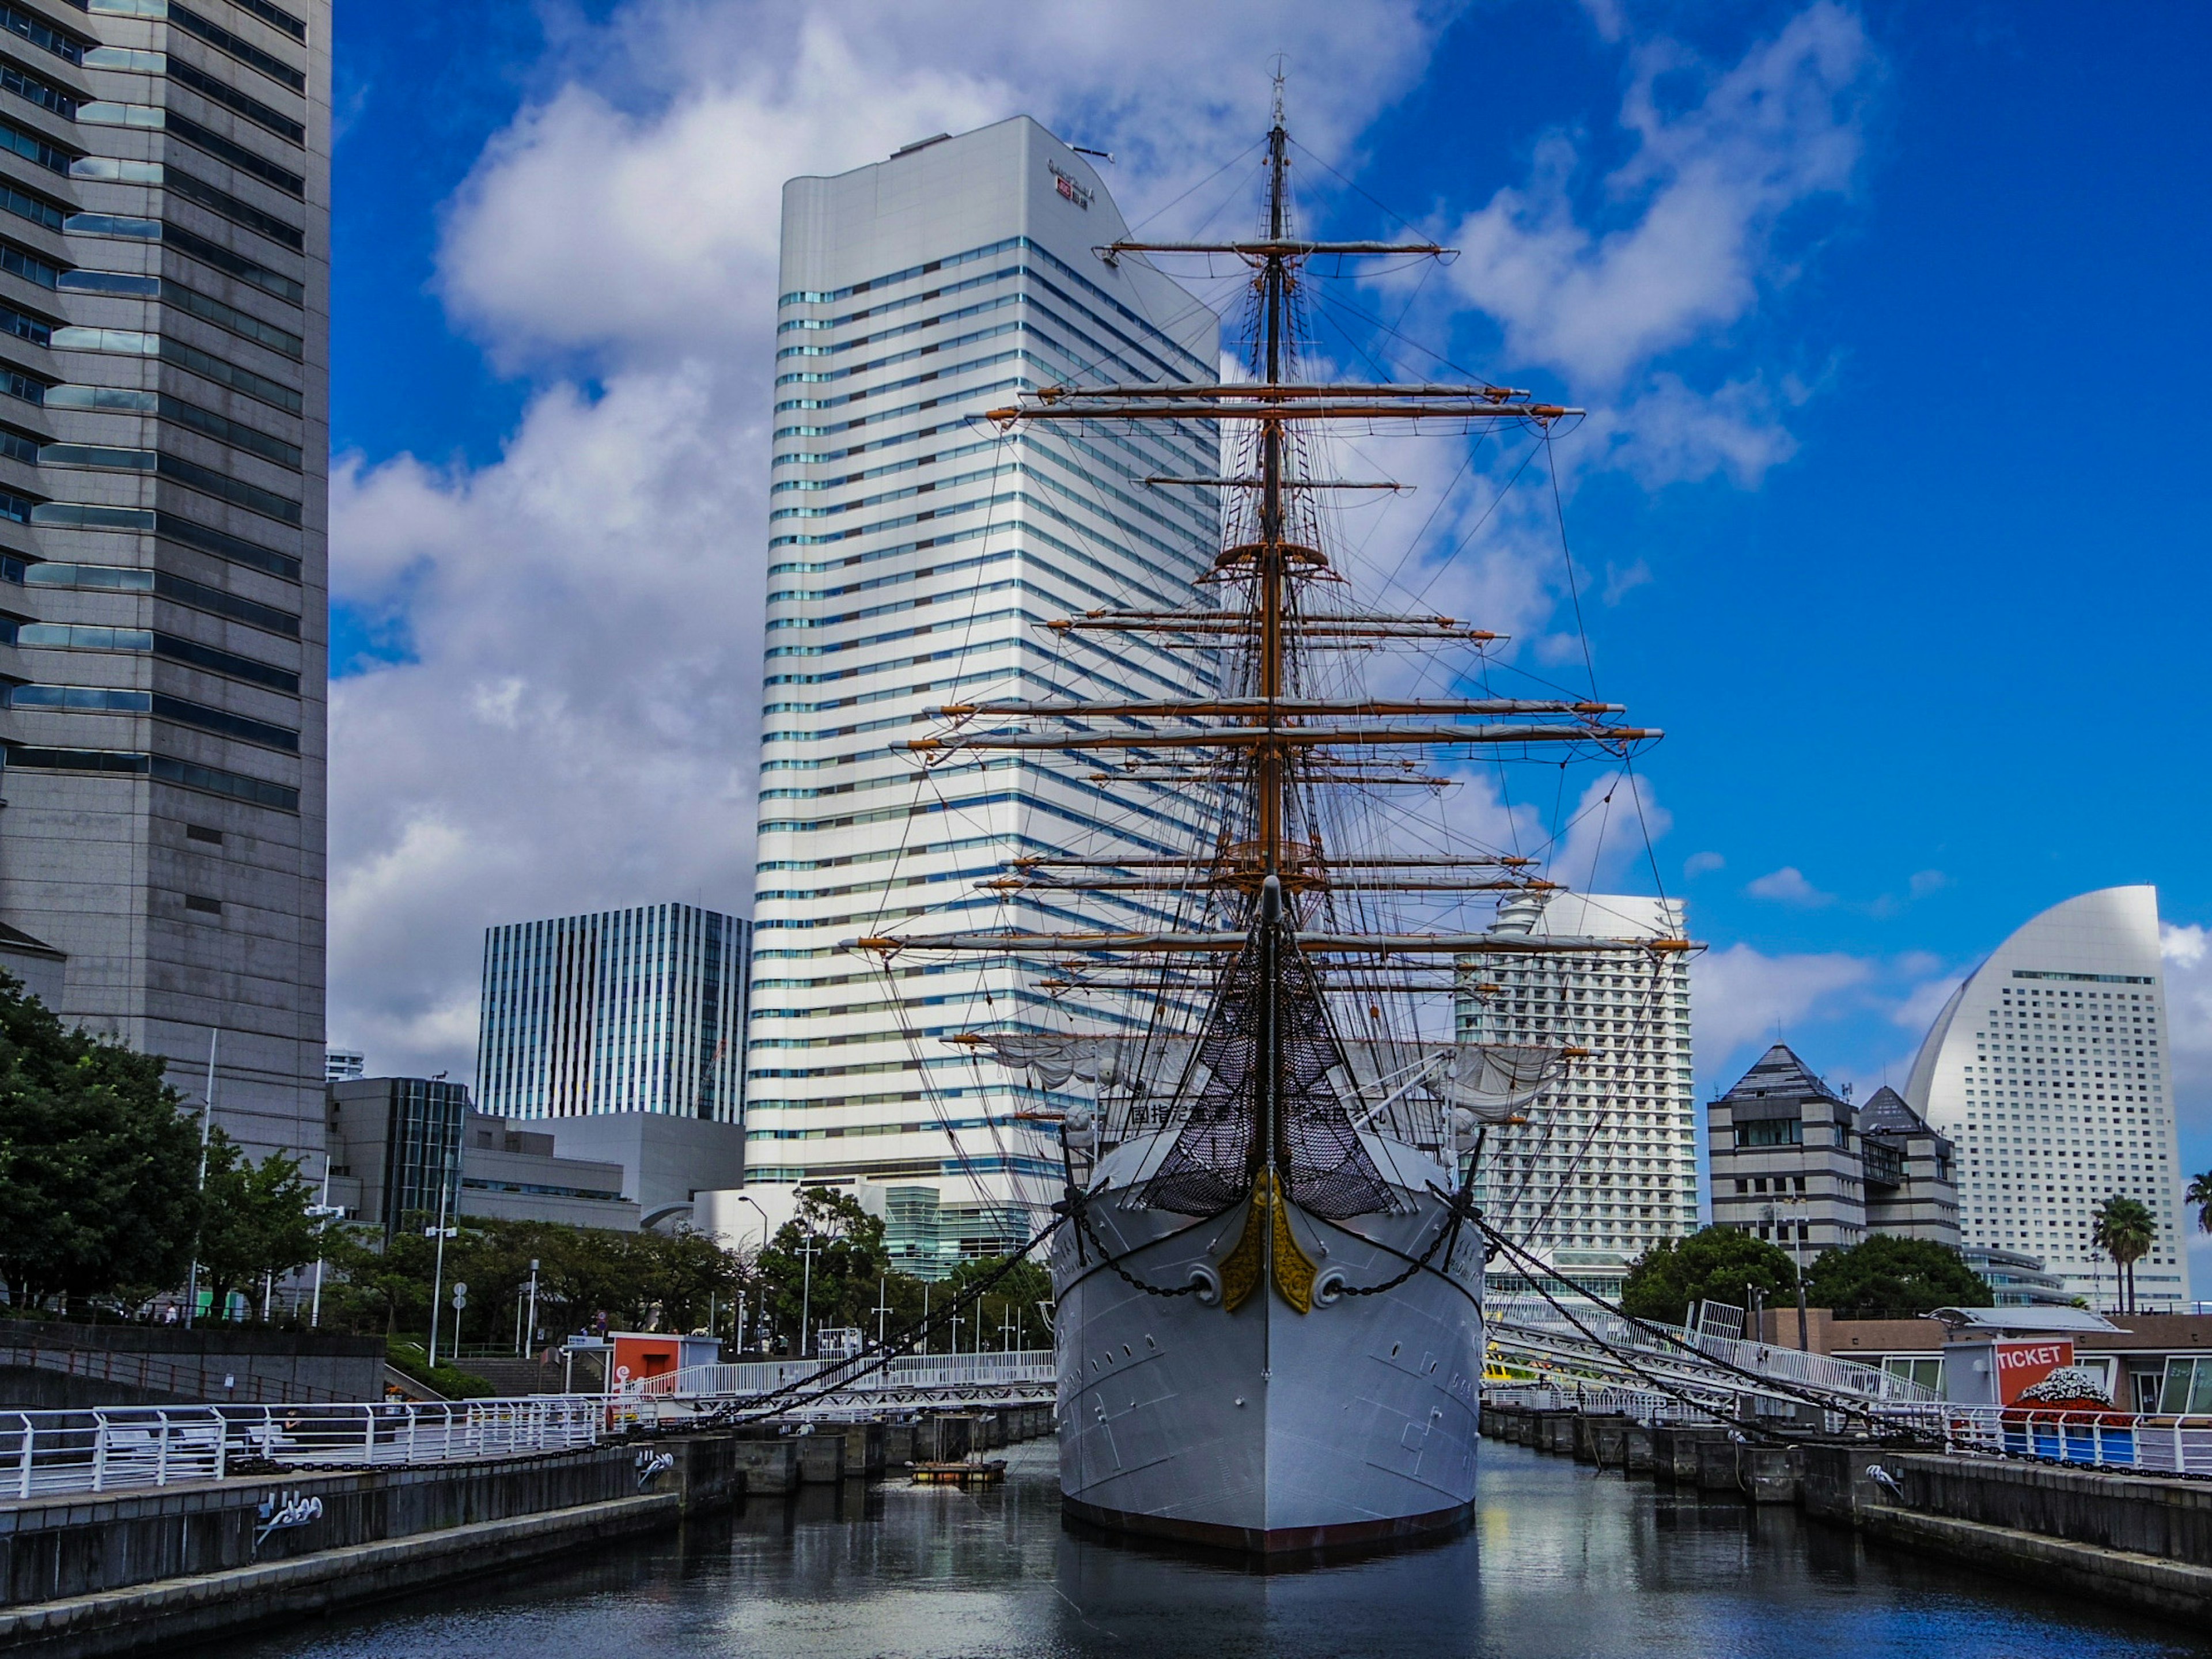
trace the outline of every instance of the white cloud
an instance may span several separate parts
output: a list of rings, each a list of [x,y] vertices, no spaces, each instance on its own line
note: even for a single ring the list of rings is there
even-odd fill
[[[1419,81],[1452,0],[1345,0],[1325,7],[1134,0],[1114,7],[926,0],[887,8],[848,0],[628,0],[596,24],[562,12],[538,97],[488,146],[445,213],[437,283],[451,313],[503,367],[539,376],[539,389],[500,459],[481,468],[342,462],[333,479],[333,583],[338,599],[410,645],[413,658],[338,681],[332,699],[331,1033],[388,1068],[470,1071],[481,931],[488,922],[674,897],[745,908],[750,902],[777,221],[783,179],[878,161],[902,142],[1027,111],[1067,135],[1118,152],[1108,183],[1132,220],[1164,205],[1245,149],[1264,124],[1271,54],[1289,55],[1292,120],[1302,141],[1349,173],[1370,124]],[[1747,483],[1788,452],[1761,380],[1708,394],[1644,369],[1651,355],[1738,322],[1765,282],[1771,224],[1789,204],[1848,175],[1856,132],[1844,106],[1866,50],[1845,15],[1824,4],[1713,82],[1694,110],[1656,108],[1657,60],[1639,52],[1626,121],[1640,150],[1607,187],[1642,223],[1630,233],[1585,231],[1539,191],[1499,198],[1474,220],[1481,295],[1534,356],[1613,364],[1633,415],[1607,419],[1578,465],[1616,465],[1646,483],[1718,472]],[[1547,491],[1491,510],[1503,477],[1476,469],[1396,578],[1395,592],[1542,645],[1564,591]],[[1438,447],[1379,452],[1424,491],[1352,532],[1395,550],[1422,527],[1460,459]],[[1615,873],[1643,840],[1618,801],[1602,853],[1586,830],[1569,854]],[[1532,830],[1486,798],[1466,804],[1505,836]],[[1163,230],[1215,204],[1205,190],[1165,212]],[[1607,344],[1598,312],[1618,301],[1635,315]],[[1308,168],[1300,186],[1311,204],[1335,187]],[[1543,259],[1568,281],[1540,303]],[[1540,314],[1554,301],[1573,313],[1554,329]],[[1726,303],[1686,300],[1699,281]],[[1581,641],[1550,635],[1578,663]]]
[[[1876,977],[1875,963],[1843,952],[1770,956],[1741,942],[1723,950],[1706,951],[1692,962],[1692,1006],[1696,1048],[1707,1064],[1722,1064],[1742,1044],[1789,1040],[1794,1025],[1833,1016],[1838,997],[1869,985]]]
[[[1649,483],[1723,474],[1748,485],[1795,451],[1779,410],[1805,395],[1796,380],[1742,374],[1706,392],[1651,365],[1680,349],[1723,338],[1793,273],[1790,259],[1777,252],[1778,233],[1794,209],[1850,191],[1863,146],[1863,113],[1880,64],[1858,17],[1830,0],[1818,0],[1732,67],[1717,70],[1673,41],[1655,39],[1635,48],[1619,123],[1633,147],[1627,159],[1587,191],[1585,140],[1560,131],[1537,144],[1528,183],[1503,190],[1461,223],[1452,239],[1466,252],[1449,274],[1458,293],[1498,320],[1510,360],[1561,370],[1579,396],[1607,404],[1584,432],[1584,454],[1606,454]],[[1601,36],[1615,40],[1626,27],[1618,6],[1590,8]],[[1675,107],[1669,91],[1688,81],[1702,88],[1695,101]],[[1577,189],[1596,200],[1578,212]]]
[[[1703,851],[1692,854],[1686,860],[1683,867],[1686,878],[1692,878],[1725,867],[1726,859],[1718,852]]]
[[[2176,1106],[2185,1129],[2200,1133],[2212,1130],[2212,1117],[2206,1115],[2206,1103],[2212,1101],[2212,928],[2195,924],[2164,924],[2160,933]]]
[[[1834,902],[1833,896],[1818,890],[1796,866],[1784,866],[1747,883],[1746,891],[1755,897],[1807,908],[1820,907]]]

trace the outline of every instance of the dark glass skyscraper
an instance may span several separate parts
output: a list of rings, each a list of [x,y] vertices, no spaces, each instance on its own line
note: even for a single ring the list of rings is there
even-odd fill
[[[218,1121],[250,1146],[320,1149],[324,957],[330,0],[0,0],[0,695],[7,809],[0,818],[1,963],[29,968],[65,1017],[173,1059],[173,1076],[197,1093],[219,1027]]]

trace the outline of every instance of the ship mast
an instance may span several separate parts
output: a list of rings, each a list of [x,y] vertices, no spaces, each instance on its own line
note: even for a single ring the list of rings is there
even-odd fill
[[[989,753],[1128,752],[1099,782],[1235,784],[1218,844],[1181,857],[1014,858],[988,887],[1010,897],[1043,889],[1111,895],[1180,894],[1199,909],[1164,925],[879,934],[846,942],[889,962],[904,952],[1042,958],[1075,986],[1094,968],[1102,989],[1152,984],[1155,1022],[1178,991],[1214,982],[1208,1031],[1238,1030],[1248,1060],[1208,1060],[1218,1085],[1231,1067],[1249,1140],[1212,1165],[1224,1178],[1237,1166],[1256,1204],[1292,1198],[1294,1164],[1313,1183],[1316,1123],[1332,1117],[1340,1154],[1364,1163],[1346,1115],[1316,1077],[1346,1062],[1327,998],[1347,990],[1420,989],[1427,975],[1473,956],[1690,951],[1689,941],[1364,925],[1361,894],[1550,890],[1527,860],[1502,856],[1377,857],[1377,848],[1324,847],[1314,792],[1426,781],[1383,751],[1528,753],[1539,748],[1623,757],[1661,732],[1619,722],[1620,706],[1592,701],[1323,696],[1305,670],[1311,653],[1493,642],[1498,636],[1461,618],[1305,604],[1313,580],[1340,580],[1307,524],[1319,494],[1377,484],[1302,476],[1300,433],[1338,422],[1550,431],[1582,412],[1496,384],[1297,382],[1297,284],[1314,258],[1447,257],[1431,241],[1307,240],[1292,224],[1283,82],[1277,76],[1266,147],[1266,229],[1256,239],[1203,243],[1117,240],[1095,251],[1108,264],[1158,255],[1231,256],[1251,270],[1250,380],[1047,385],[986,416],[1000,428],[1214,422],[1245,432],[1228,477],[1150,476],[1147,485],[1250,490],[1201,582],[1218,585],[1228,602],[1177,610],[1097,610],[1045,623],[1062,638],[1142,636],[1161,650],[1237,651],[1231,679],[1195,697],[954,702],[927,711],[947,722],[938,735],[901,744],[926,767],[981,761]]]

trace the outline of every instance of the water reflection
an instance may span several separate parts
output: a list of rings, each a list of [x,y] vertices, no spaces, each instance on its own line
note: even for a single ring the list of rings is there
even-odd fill
[[[1014,1449],[1007,1486],[983,1493],[899,1486],[812,1490],[672,1537],[401,1602],[364,1614],[225,1646],[225,1653],[337,1659],[532,1659],[615,1652],[638,1659],[843,1659],[860,1656],[1037,1656],[1057,1659],[1229,1659],[1293,1653],[1304,1659],[1589,1659],[1849,1655],[1854,1659],[2016,1659],[2209,1653],[2174,1628],[1863,1547],[1849,1534],[1801,1522],[1794,1510],[1671,1495],[1517,1449],[1486,1444],[1478,1516],[1465,1535],[1420,1549],[1272,1575],[1116,1543],[1062,1528],[1048,1443]]]

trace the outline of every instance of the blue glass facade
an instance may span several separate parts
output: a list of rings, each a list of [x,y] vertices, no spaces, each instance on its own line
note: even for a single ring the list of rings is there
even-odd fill
[[[620,1112],[648,1112],[739,1124],[751,925],[738,917],[679,902],[499,927],[486,931],[477,1085],[481,1111],[514,1118],[559,1117]]]

